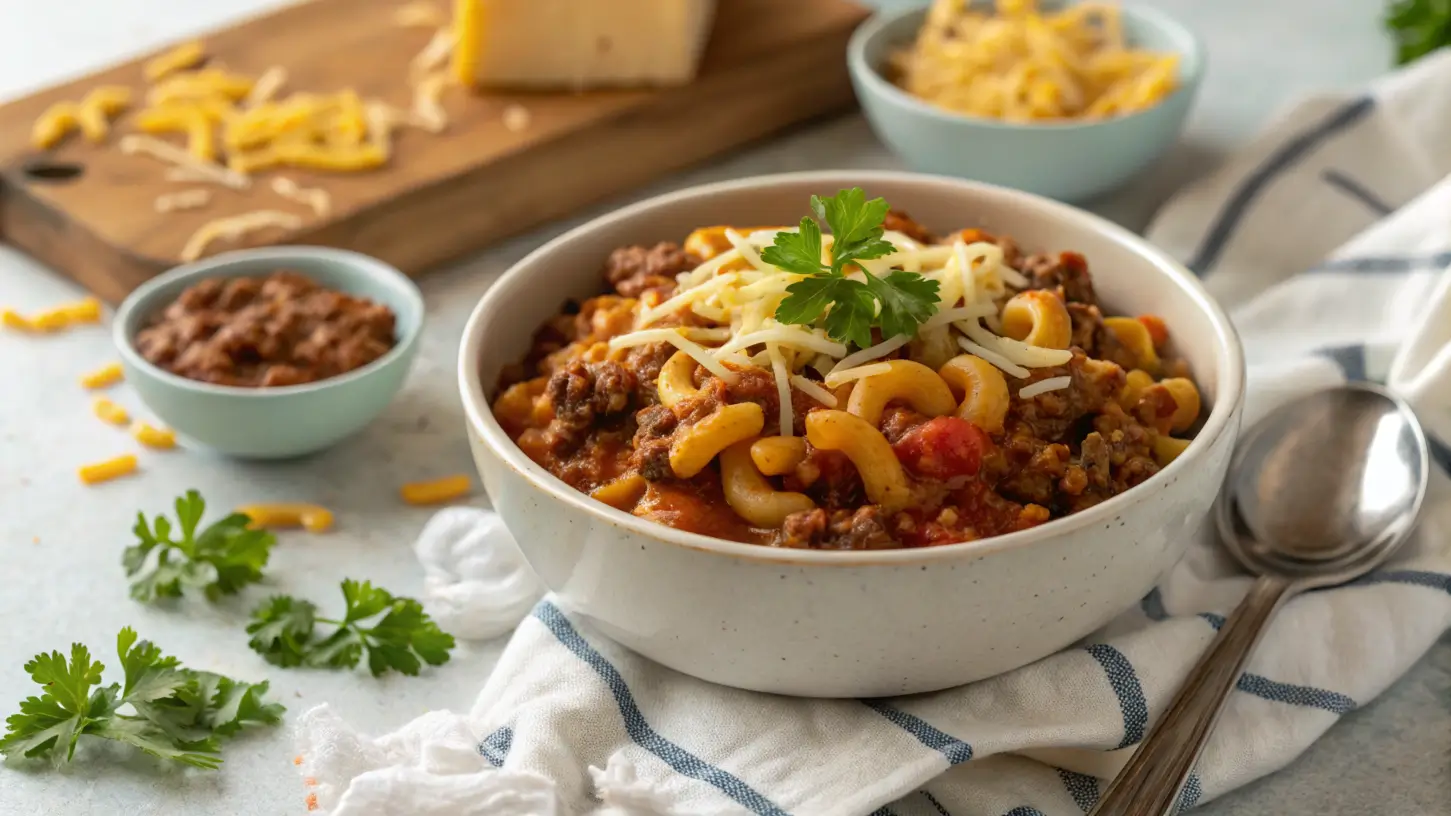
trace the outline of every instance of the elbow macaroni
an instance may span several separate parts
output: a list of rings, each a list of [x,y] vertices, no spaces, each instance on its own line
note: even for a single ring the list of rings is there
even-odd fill
[[[712,414],[682,431],[672,443],[669,455],[671,468],[677,477],[684,479],[693,477],[706,467],[719,453],[732,444],[757,436],[764,426],[764,412],[759,404],[747,402],[720,406]]]
[[[618,509],[628,511],[642,498],[648,486],[647,481],[638,474],[630,474],[616,479],[597,488],[590,493],[591,497],[595,499]]]
[[[93,413],[100,419],[110,424],[122,427],[126,426],[130,420],[128,412],[121,406],[104,397],[97,397],[93,402],[92,407]]]
[[[1130,352],[1134,354],[1140,368],[1151,374],[1159,370],[1160,361],[1151,336],[1146,326],[1136,318],[1122,317],[1108,317],[1103,320],[1104,325]]]
[[[750,440],[743,440],[728,447],[720,453],[722,488],[726,501],[737,514],[752,524],[761,527],[778,527],[793,513],[812,510],[817,506],[810,498],[801,493],[776,490],[758,470],[752,460],[752,444]]]
[[[828,409],[813,411],[806,416],[807,440],[816,448],[841,451],[852,461],[862,479],[868,499],[889,513],[904,509],[911,504],[912,494],[903,466],[880,431],[861,417],[844,411]]]
[[[756,440],[750,447],[751,459],[758,470],[763,474],[769,476],[783,475],[792,471],[804,460],[807,454],[806,440],[799,437],[770,436]]]
[[[205,56],[204,46],[201,41],[191,41],[176,46],[146,62],[143,68],[144,77],[151,82],[155,82],[171,74],[194,67],[200,63]]]
[[[847,411],[873,426],[878,424],[888,403],[894,400],[906,401],[914,410],[932,417],[950,414],[958,407],[946,382],[928,367],[910,360],[894,360],[885,364],[891,368],[888,372],[861,378],[853,389],[847,403]]]
[[[938,373],[942,380],[946,382],[955,394],[963,394],[956,412],[956,417],[969,421],[988,434],[1000,434],[1004,429],[1004,424],[1010,401],[1010,395],[1006,381],[1000,369],[975,355],[963,354],[955,357],[942,366]]]
[[[1170,429],[1174,431],[1183,431],[1192,426],[1197,419],[1201,410],[1201,400],[1199,392],[1194,383],[1186,378],[1172,378],[1163,380],[1160,384],[1169,392],[1177,407],[1170,419]]]
[[[696,362],[692,356],[683,351],[676,351],[661,369],[657,379],[657,390],[662,404],[671,409],[681,401],[698,393],[693,378]]]
[[[319,505],[303,503],[277,503],[248,505],[237,508],[236,512],[248,516],[253,528],[280,528],[300,526],[309,532],[318,533],[324,532],[331,528],[334,520],[333,512]]]
[[[1161,467],[1166,466],[1176,459],[1184,452],[1191,443],[1191,440],[1176,438],[1161,434],[1155,436],[1151,444],[1154,459]]]
[[[1005,336],[1042,348],[1068,349],[1072,341],[1072,325],[1070,316],[1063,301],[1054,293],[1044,290],[1026,290],[1012,297],[1003,307],[1001,315],[1001,327]]]
[[[414,505],[426,505],[442,503],[464,495],[470,492],[472,486],[470,478],[464,474],[456,474],[431,481],[407,483],[400,488],[400,495],[406,503]]]
[[[1141,369],[1134,369],[1127,372],[1124,386],[1118,398],[1119,405],[1126,410],[1132,409],[1142,396],[1144,390],[1155,383],[1151,374]]]

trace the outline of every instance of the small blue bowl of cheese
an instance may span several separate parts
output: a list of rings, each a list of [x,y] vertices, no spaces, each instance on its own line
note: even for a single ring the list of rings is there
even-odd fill
[[[1173,56],[1173,88],[1148,106],[1118,113],[1075,118],[1023,118],[1018,98],[1007,118],[962,113],[917,97],[892,82],[894,56],[912,49],[931,14],[943,14],[945,9],[894,5],[884,8],[858,28],[848,46],[848,61],[852,80],[863,111],[880,139],[914,170],[983,181],[1072,202],[1087,200],[1124,184],[1159,158],[1178,139],[1201,82],[1205,60],[1202,45],[1194,33],[1158,10],[1134,6],[1117,9],[1112,23],[1130,51]],[[1026,67],[1051,79],[1051,67],[1043,64]],[[1044,94],[1064,93],[1062,84],[1045,83]],[[991,3],[974,3],[971,11],[991,13]],[[1029,11],[1038,25],[1045,18]]]

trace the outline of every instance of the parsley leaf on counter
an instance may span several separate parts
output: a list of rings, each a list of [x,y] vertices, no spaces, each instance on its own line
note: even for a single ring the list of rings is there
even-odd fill
[[[1384,21],[1397,45],[1397,64],[1406,64],[1451,42],[1451,4],[1440,0],[1398,0],[1389,7]]]
[[[779,305],[774,317],[784,323],[812,325],[825,314],[824,327],[831,338],[863,348],[872,345],[872,327],[880,328],[884,337],[915,333],[917,326],[936,312],[938,283],[913,273],[898,270],[880,278],[854,262],[884,257],[896,251],[894,246],[883,239],[884,223],[889,207],[883,198],[867,200],[862,188],[850,188],[827,198],[811,196],[811,210],[832,229],[833,240],[831,265],[821,262],[823,238],[818,221],[809,216],[802,218],[798,232],[780,232],[762,254],[763,260],[784,270],[810,276],[787,287],[788,295]],[[849,265],[864,275],[865,282],[847,278]]]
[[[341,668],[354,668],[365,655],[371,673],[377,677],[392,669],[411,676],[419,674],[422,662],[437,666],[447,662],[455,642],[452,636],[441,631],[415,599],[395,597],[384,589],[349,579],[341,583],[346,609],[341,621],[318,617],[314,603],[277,595],[255,609],[247,631],[252,637],[248,644],[270,663],[285,667],[303,666]],[[316,637],[315,624],[329,624],[337,628],[324,637]]]
[[[92,659],[86,646],[73,643],[69,660],[59,651],[37,655],[24,668],[45,691],[20,703],[20,712],[7,718],[7,734],[0,741],[0,755],[48,756],[57,767],[71,759],[82,735],[126,743],[159,757],[210,770],[221,766],[219,739],[231,736],[249,725],[279,723],[284,707],[263,701],[268,683],[250,684],[208,672],[189,670],[148,642],[137,642],[137,634],[128,627],[118,633],[117,646],[124,682],[101,686],[102,664]]]
[[[173,525],[165,516],[159,515],[149,525],[144,513],[139,513],[133,530],[139,542],[123,551],[123,565],[128,576],[137,576],[131,585],[131,596],[144,603],[158,597],[181,597],[185,588],[200,588],[210,600],[235,592],[245,585],[259,581],[277,538],[269,531],[250,528],[247,515],[234,513],[210,525],[198,534],[197,528],[205,509],[205,502],[197,491],[190,490],[175,502],[180,539],[173,538]]]

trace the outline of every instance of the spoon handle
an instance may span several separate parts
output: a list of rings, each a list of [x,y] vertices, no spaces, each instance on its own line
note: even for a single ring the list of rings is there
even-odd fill
[[[1185,680],[1175,698],[1094,807],[1088,816],[1163,816],[1176,812],[1178,794],[1203,748],[1228,697],[1275,610],[1292,594],[1293,583],[1282,578],[1263,576],[1258,578]]]

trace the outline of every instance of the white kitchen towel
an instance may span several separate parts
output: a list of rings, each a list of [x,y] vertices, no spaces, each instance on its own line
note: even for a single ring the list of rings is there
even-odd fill
[[[434,714],[378,741],[357,735],[326,709],[308,713],[301,726],[303,771],[316,780],[317,804],[336,814],[580,814],[584,813],[962,816],[1067,816],[1086,812],[1167,702],[1248,584],[1225,556],[1208,544],[1193,548],[1148,597],[1083,644],[1006,675],[935,694],[871,701],[789,699],[714,686],[654,665],[596,634],[547,598],[524,620],[468,716]],[[1451,624],[1451,455],[1451,240],[1451,55],[1435,55],[1355,96],[1329,95],[1303,101],[1219,172],[1186,190],[1165,208],[1149,236],[1186,260],[1233,313],[1251,365],[1247,424],[1287,397],[1350,379],[1388,380],[1416,405],[1436,439],[1433,484],[1421,530],[1395,564],[1349,586],[1294,599],[1275,619],[1180,799],[1189,808],[1286,765],[1343,715],[1372,699],[1409,668]],[[474,744],[477,756],[464,760],[459,744]]]

